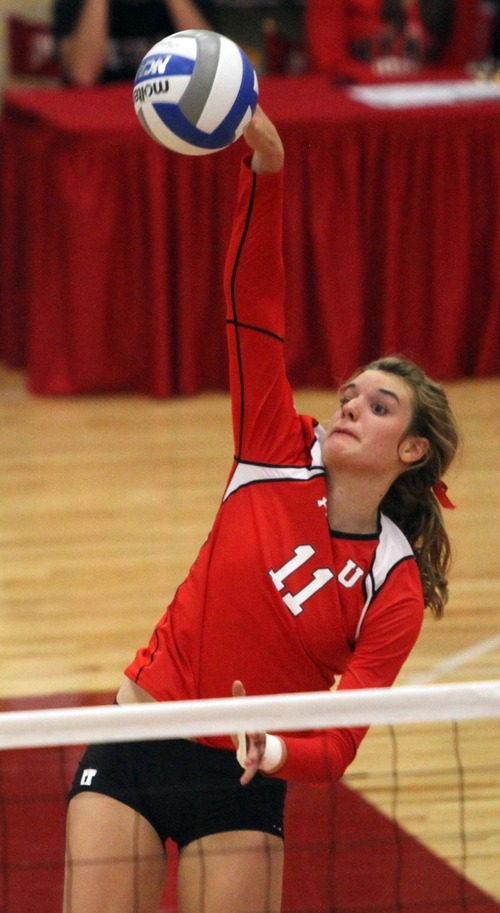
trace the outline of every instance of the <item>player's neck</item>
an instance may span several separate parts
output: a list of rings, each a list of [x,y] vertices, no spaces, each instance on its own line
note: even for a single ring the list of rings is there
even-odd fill
[[[380,489],[379,485],[370,485],[364,480],[353,478],[342,478],[336,477],[327,479],[327,515],[330,528],[335,531],[357,535],[363,535],[376,534],[378,527],[379,507],[385,491]]]

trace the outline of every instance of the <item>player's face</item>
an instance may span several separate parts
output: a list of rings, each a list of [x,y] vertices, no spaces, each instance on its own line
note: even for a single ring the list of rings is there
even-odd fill
[[[429,445],[425,439],[406,433],[412,421],[413,405],[411,388],[398,376],[378,370],[366,370],[341,389],[339,406],[332,419],[331,427],[324,443],[323,454],[326,467],[333,470],[345,468],[374,476],[391,474],[395,477],[411,463],[423,456]]]

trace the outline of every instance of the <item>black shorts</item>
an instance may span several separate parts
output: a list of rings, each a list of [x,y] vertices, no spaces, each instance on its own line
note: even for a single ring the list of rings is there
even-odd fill
[[[286,784],[284,780],[267,777],[258,773],[249,784],[242,786],[239,781],[242,770],[233,753],[226,750],[209,747],[190,740],[178,739],[92,745],[87,748],[80,762],[69,797],[84,792],[95,792],[112,797],[133,808],[149,821],[164,843],[170,837],[181,848],[202,836],[234,830],[256,830],[284,837],[283,825]]]

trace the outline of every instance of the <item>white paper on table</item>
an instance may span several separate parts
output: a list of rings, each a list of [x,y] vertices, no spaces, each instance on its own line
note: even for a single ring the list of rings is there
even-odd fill
[[[357,100],[371,107],[390,108],[397,108],[451,104],[466,102],[500,99],[500,83],[466,80],[448,81],[409,83],[401,83],[388,85],[352,86],[348,88],[349,94]]]

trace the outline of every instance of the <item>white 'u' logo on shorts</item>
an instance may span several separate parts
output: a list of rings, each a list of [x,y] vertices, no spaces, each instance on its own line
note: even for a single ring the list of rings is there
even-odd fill
[[[96,775],[97,771],[96,769],[89,768],[84,770],[81,778],[80,785],[85,786],[90,786],[95,775]]]

